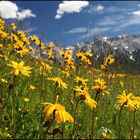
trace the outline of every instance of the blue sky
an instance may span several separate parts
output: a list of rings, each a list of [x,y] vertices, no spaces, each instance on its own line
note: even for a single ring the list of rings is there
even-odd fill
[[[12,4],[14,2],[16,15],[12,14],[13,15],[6,15],[7,10],[5,10],[7,7],[8,3],[0,3],[0,12],[4,18],[8,21],[8,20],[12,20],[16,21],[18,16],[24,17],[22,23],[24,31],[28,34],[37,34],[43,41],[47,42],[52,41],[61,44],[75,44],[76,42],[89,41],[93,39],[94,34],[102,35],[107,36],[113,36],[123,34],[140,34],[140,1],[83,1],[79,1],[76,3],[66,3],[62,1],[11,1]],[[9,13],[13,13],[10,10]],[[16,8],[17,5],[17,10]]]

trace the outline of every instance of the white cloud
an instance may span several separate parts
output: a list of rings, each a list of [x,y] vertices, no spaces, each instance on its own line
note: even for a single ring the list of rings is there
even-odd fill
[[[32,13],[33,12],[29,9],[26,9],[20,12],[17,12],[18,19],[22,19],[30,17],[36,17],[36,15]]]
[[[0,15],[4,18],[8,19],[9,18],[17,18],[18,7],[17,6],[15,3],[8,1],[1,1],[0,4]]]
[[[136,11],[131,12],[133,13],[131,14],[136,15],[140,16],[140,10]]]
[[[98,27],[96,28],[92,28],[88,31],[90,32],[86,32],[88,33],[83,34],[77,38],[77,40],[81,40],[87,38],[93,37],[93,36],[98,34],[103,33],[110,30],[110,27],[104,27],[100,28]]]
[[[24,33],[31,33],[36,30],[38,29],[35,27],[28,27],[27,29],[23,29]]]
[[[96,28],[94,28],[90,29],[88,33],[87,33],[86,37],[91,37],[92,36],[96,34],[102,33],[109,30],[111,28],[107,27],[98,28],[100,27]],[[85,36],[84,34],[83,36],[80,37],[83,38],[85,37]]]
[[[30,17],[36,17],[36,15],[32,13],[33,12],[29,9],[23,9],[22,11],[18,9],[21,9],[16,5],[17,4],[10,1],[1,1],[0,4],[0,16],[1,16],[6,19],[14,18],[14,19],[18,18],[16,19],[22,19]]]
[[[117,24],[121,22],[119,21],[122,21],[126,18],[125,15],[120,15],[116,14],[118,15],[113,16],[115,15],[110,15],[104,16],[104,17],[100,19],[96,22],[98,26],[108,26],[119,25]]]
[[[78,13],[85,7],[89,5],[89,2],[87,1],[62,1],[64,2],[59,4],[59,8],[57,10],[57,16],[56,14],[55,19],[60,19],[63,15],[65,13],[71,13],[75,12]]]
[[[100,27],[94,28],[95,27],[90,28],[82,27],[77,27],[79,28],[74,28],[64,33],[69,34],[74,34],[81,33],[81,35],[77,36],[79,37],[75,39],[78,40],[80,40],[94,36],[96,34],[102,33],[107,31],[110,30],[110,27],[104,27],[98,28]]]
[[[129,17],[120,22],[120,26],[117,28],[123,29],[121,28],[125,28],[129,26],[140,25],[140,18],[139,18],[136,16],[132,16],[130,17]]]
[[[95,6],[91,5],[88,10],[83,11],[86,13],[94,13],[99,12],[99,13],[103,11],[104,10],[104,6],[103,5],[99,5]]]
[[[113,6],[104,7],[104,6],[99,4],[99,5],[94,6],[96,5],[90,5],[89,8],[84,10],[83,12],[86,13],[95,14],[99,13],[102,14],[106,14],[106,15],[111,13],[112,14],[117,14],[115,13],[120,14],[121,13],[122,14],[128,12],[128,9],[123,8],[118,6],[119,7]],[[129,9],[130,12],[132,9]]]
[[[97,8],[96,6],[95,11],[101,11],[105,8],[101,5],[97,5]]]
[[[59,19],[63,16],[61,15],[57,15],[56,14],[55,19]]]
[[[66,32],[65,33],[65,34],[69,34],[82,33],[86,32],[87,28],[83,27],[77,27],[79,28],[74,28]]]
[[[98,24],[98,25],[103,26],[114,25],[118,22],[117,21],[109,17],[105,17],[99,21]]]

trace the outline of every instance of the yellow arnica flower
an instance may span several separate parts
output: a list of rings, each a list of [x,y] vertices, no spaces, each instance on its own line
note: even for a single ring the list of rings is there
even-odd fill
[[[132,101],[130,105],[129,103],[129,109],[133,111],[135,111],[139,109],[140,107],[140,97],[134,96],[132,96]]]
[[[76,82],[81,85],[87,85],[88,79],[84,79],[81,77],[77,76],[75,79]]]
[[[102,93],[103,92],[107,94],[111,94],[107,91],[107,86],[105,84],[107,83],[102,79],[99,78],[95,80],[96,85],[91,87],[93,88],[91,89],[95,89],[98,93]]]
[[[29,99],[28,98],[24,98],[24,102],[27,102],[25,103],[29,102]]]
[[[115,60],[112,55],[110,55],[106,58],[105,59],[105,64],[107,65],[111,65]]]
[[[86,86],[82,87],[84,86],[75,86],[74,91],[78,96],[80,92],[80,96],[82,92],[83,93],[89,94],[88,91],[89,88]]]
[[[62,71],[62,72],[65,77],[69,77],[70,75],[70,73],[66,71]]]
[[[137,97],[132,94],[133,93],[128,93],[127,96],[125,91],[123,91],[123,92],[120,96],[119,94],[117,98],[118,100],[118,104],[119,102],[121,106],[124,105],[130,109],[130,110],[135,111],[139,109],[140,105],[140,97]]]
[[[85,55],[90,57],[93,56],[91,52],[85,52]]]
[[[103,139],[110,139],[111,135],[107,132],[104,132],[103,130],[102,135]]]
[[[117,96],[118,102],[121,106],[124,104],[126,105],[131,101],[132,93],[129,93],[127,96],[125,91],[124,90],[122,94]]]
[[[30,85],[30,89],[32,90],[36,89],[36,87],[32,85]]]
[[[67,89],[67,84],[66,83],[62,81],[63,80],[57,77],[52,77],[54,78],[49,78],[47,79],[55,82],[53,83],[57,86],[55,87],[58,87],[62,89]]]
[[[120,81],[120,86],[123,87],[124,87],[124,82],[122,81]]]
[[[113,63],[114,63],[115,60],[112,55],[107,56],[104,60],[104,64],[102,66],[101,64],[101,69],[107,69],[107,67]]]
[[[16,30],[17,27],[16,26],[13,22],[11,25],[11,28],[14,30]]]
[[[85,94],[84,97],[85,95],[85,101],[84,99],[85,102],[91,109],[96,108],[97,103],[96,102],[95,100],[90,97],[90,96]]]
[[[8,83],[8,81],[2,78],[1,77],[1,81],[4,83]]]
[[[73,117],[65,110],[65,107],[60,104],[57,103],[57,100],[55,104],[49,103],[43,103],[47,105],[46,106],[44,110],[44,111],[46,118],[47,118],[52,115],[54,116],[56,122],[59,123],[68,121],[69,122],[73,123],[74,121]]]
[[[79,86],[81,87],[76,86],[76,88],[74,90],[77,96],[79,96],[82,101],[83,99],[87,106],[88,105],[91,109],[96,108],[97,103],[95,102],[97,101],[93,100],[88,92],[88,87],[84,87],[86,88]]]
[[[49,72],[51,72],[52,69],[53,68],[48,65],[50,64],[44,63],[42,60],[41,63],[44,69],[48,71]],[[42,68],[41,69],[42,71]]]
[[[21,63],[14,62],[16,61],[11,61],[12,64],[6,64],[9,66],[14,68],[15,69],[11,72],[15,74],[15,75],[19,75],[20,72],[24,75],[29,77],[29,74],[32,72],[29,70],[33,69],[29,66],[24,66],[24,61],[19,62]]]

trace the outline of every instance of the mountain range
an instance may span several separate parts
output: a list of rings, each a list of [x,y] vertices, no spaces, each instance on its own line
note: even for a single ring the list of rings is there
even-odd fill
[[[78,43],[74,45],[63,46],[56,44],[54,45],[56,46],[54,54],[55,54],[56,58],[57,59],[59,60],[60,58],[59,51],[63,49],[67,49],[72,51],[73,53],[73,57],[75,60],[76,56],[76,52],[80,51],[84,52],[88,51],[93,53],[93,58],[92,60],[94,64],[95,65],[103,63],[103,58],[108,55],[111,54],[116,58],[116,62],[114,65],[115,69],[116,69],[119,71],[125,71],[125,70],[133,72],[140,72],[140,35],[120,35],[112,37],[95,35],[97,36],[94,36],[94,40],[90,42],[84,42]],[[94,62],[95,60],[93,59],[96,59],[96,62]],[[45,51],[43,54],[45,55]]]

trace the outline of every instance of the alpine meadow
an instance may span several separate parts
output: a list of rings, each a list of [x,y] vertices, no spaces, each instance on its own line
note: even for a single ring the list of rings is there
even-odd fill
[[[43,42],[41,38],[36,34],[32,35],[28,35],[25,31],[20,28],[20,23],[12,21],[7,22],[4,18],[0,17],[0,139],[82,139],[140,139],[140,69],[138,64],[134,65],[132,60],[127,61],[126,57],[119,56],[119,50],[116,56],[112,51],[108,51],[98,59],[96,51],[99,47],[99,38],[95,36],[94,42],[91,46],[91,50],[87,50],[88,43],[78,47],[78,46],[72,51],[71,49],[59,46],[53,42]],[[60,14],[57,18],[62,15]]]

